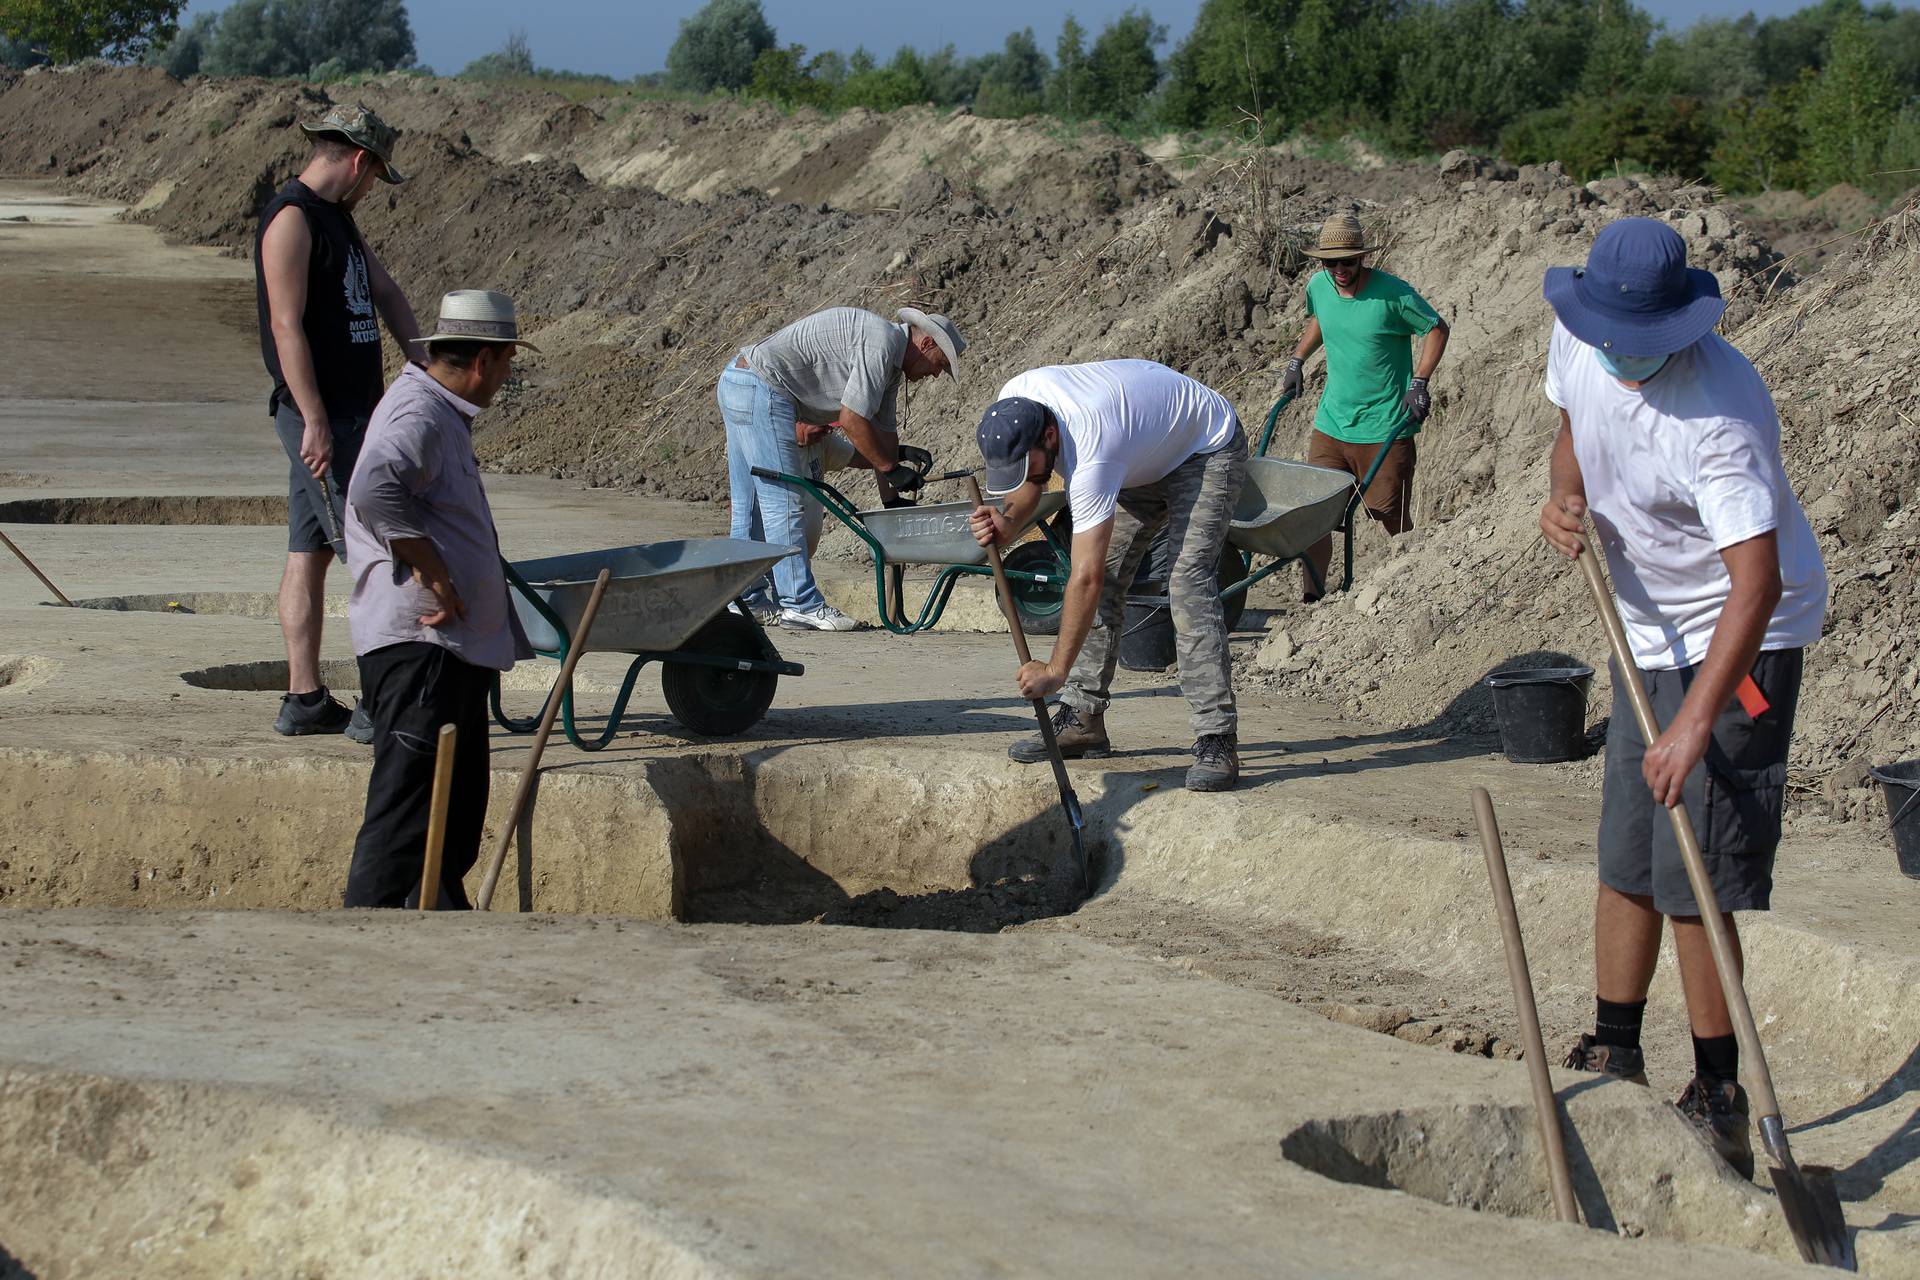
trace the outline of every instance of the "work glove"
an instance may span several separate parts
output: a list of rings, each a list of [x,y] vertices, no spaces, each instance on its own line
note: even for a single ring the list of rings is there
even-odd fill
[[[905,495],[917,492],[924,484],[924,473],[906,465],[898,465],[879,473],[897,494]]]
[[[1428,379],[1414,376],[1403,399],[1403,410],[1409,419],[1416,424],[1424,423],[1430,412],[1431,401],[1428,389]]]
[[[898,446],[898,457],[901,465],[910,467],[920,472],[923,476],[931,470],[933,462],[933,455],[925,449],[905,444]]]
[[[1303,361],[1297,357],[1289,360],[1283,375],[1281,391],[1283,396],[1290,398],[1298,397],[1303,392]]]

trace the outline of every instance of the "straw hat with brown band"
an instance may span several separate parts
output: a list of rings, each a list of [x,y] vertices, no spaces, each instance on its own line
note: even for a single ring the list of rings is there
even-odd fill
[[[1369,243],[1359,220],[1352,213],[1331,216],[1322,224],[1316,245],[1300,250],[1304,255],[1325,261],[1351,259],[1379,249],[1381,245]]]

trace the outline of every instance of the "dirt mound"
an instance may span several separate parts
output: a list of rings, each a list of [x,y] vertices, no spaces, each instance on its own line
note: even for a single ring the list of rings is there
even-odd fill
[[[1543,265],[1582,257],[1590,227],[1582,225],[1553,254],[1530,248],[1520,271],[1463,255],[1455,279],[1470,282],[1476,304],[1461,320],[1494,307],[1508,315],[1508,359],[1470,355],[1438,376],[1450,387],[1445,407],[1422,439],[1422,530],[1391,542],[1367,530],[1354,592],[1285,619],[1257,656],[1252,668],[1285,687],[1334,699],[1400,726],[1422,726],[1436,734],[1490,732],[1494,722],[1481,678],[1494,668],[1556,665],[1572,655],[1599,670],[1589,709],[1603,717],[1609,701],[1604,644],[1581,582],[1538,536],[1535,520],[1547,488],[1547,452],[1557,420],[1539,390],[1549,316],[1536,288]],[[1920,409],[1904,359],[1920,329],[1920,218],[1910,209],[1813,278],[1761,301],[1752,296],[1766,275],[1751,277],[1732,294],[1727,333],[1765,375],[1780,411],[1787,468],[1822,544],[1834,593],[1825,642],[1811,650],[1796,737],[1791,796],[1798,810],[1850,818],[1879,810],[1864,782],[1866,764],[1920,755],[1920,606],[1916,606],[1914,490],[1920,478]],[[1709,211],[1678,215],[1696,260],[1718,226]]]

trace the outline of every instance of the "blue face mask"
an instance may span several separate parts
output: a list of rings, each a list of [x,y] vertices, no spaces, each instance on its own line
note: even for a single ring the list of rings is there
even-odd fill
[[[1602,349],[1595,348],[1599,363],[1610,376],[1625,382],[1644,382],[1652,378],[1661,370],[1671,357],[1667,355],[1632,357],[1611,355]]]

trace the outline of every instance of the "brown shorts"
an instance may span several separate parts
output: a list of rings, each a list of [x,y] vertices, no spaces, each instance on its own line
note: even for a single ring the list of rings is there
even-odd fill
[[[1413,438],[1404,438],[1394,442],[1364,496],[1364,504],[1371,517],[1382,522],[1389,533],[1398,534],[1411,528],[1411,491],[1416,462],[1416,448]],[[1316,430],[1311,433],[1306,460],[1310,464],[1348,472],[1357,480],[1365,475],[1381,447],[1379,443],[1350,443],[1338,440]]]

